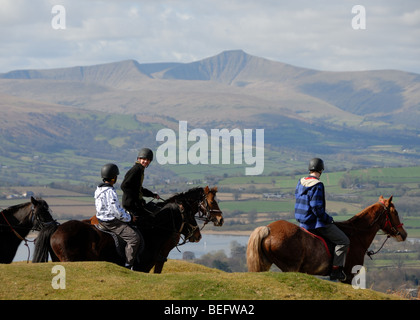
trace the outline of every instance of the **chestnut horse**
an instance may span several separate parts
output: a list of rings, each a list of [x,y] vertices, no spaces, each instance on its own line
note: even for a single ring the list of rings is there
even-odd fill
[[[247,259],[248,271],[253,272],[268,271],[273,263],[284,272],[300,272],[315,275],[327,275],[331,273],[332,259],[322,240],[294,224],[280,219],[268,225],[256,228],[250,236],[247,251]],[[377,232],[381,229],[389,236],[393,237],[398,241],[405,241],[407,234],[399,218],[391,197],[387,200],[380,196],[379,201],[363,210],[348,220],[334,223],[350,238],[350,245],[344,268],[347,278],[345,282],[350,284],[353,277],[352,268],[358,265],[363,265],[365,255]]]

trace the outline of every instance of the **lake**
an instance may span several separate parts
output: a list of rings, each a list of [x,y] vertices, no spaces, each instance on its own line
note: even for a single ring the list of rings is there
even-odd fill
[[[189,251],[193,252],[196,258],[199,258],[204,255],[213,251],[225,250],[226,255],[230,256],[230,247],[232,242],[234,241],[238,242],[241,246],[246,246],[250,236],[223,235],[207,234],[202,234],[202,239],[197,243],[187,243],[183,245],[178,247],[179,251],[175,248],[174,248],[169,255],[169,259],[176,259],[181,260],[184,252]],[[22,242],[15,256],[14,261],[26,261],[28,257],[28,248]],[[34,246],[33,242],[28,243],[30,250],[30,260],[31,262],[34,251]]]

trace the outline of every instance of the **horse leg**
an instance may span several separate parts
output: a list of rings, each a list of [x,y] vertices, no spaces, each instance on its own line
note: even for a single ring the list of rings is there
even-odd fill
[[[0,263],[7,263],[8,264],[12,262],[15,256],[19,246],[21,242],[21,240],[17,238],[15,234],[11,233],[10,234],[10,238],[5,241],[1,241],[4,239],[0,239]],[[5,235],[7,236],[9,235],[6,231]]]
[[[177,233],[172,233],[168,239],[164,242],[161,248],[157,253],[156,257],[155,258],[155,262],[154,273],[161,273],[165,262],[167,261],[167,258],[171,250],[178,244],[180,237],[181,236]]]
[[[285,228],[279,228],[275,225],[270,227],[271,231],[270,237],[263,242],[263,249],[266,253],[267,258],[279,268],[282,272],[299,272],[304,258],[304,254],[300,239],[298,239],[294,233]]]
[[[343,282],[346,283],[351,284],[352,280],[355,275],[352,271],[353,267],[356,266],[363,266],[364,262],[364,258],[366,250],[362,247],[358,248],[360,247],[354,246],[351,242],[346,258],[343,272],[347,275],[346,280],[346,281]]]

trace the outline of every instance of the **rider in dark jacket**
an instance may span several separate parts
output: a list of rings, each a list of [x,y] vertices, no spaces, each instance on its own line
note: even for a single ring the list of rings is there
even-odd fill
[[[153,159],[153,151],[147,148],[144,148],[139,151],[136,162],[131,169],[127,172],[121,185],[121,188],[123,192],[122,200],[122,204],[125,209],[136,216],[142,217],[149,216],[151,212],[151,209],[146,207],[146,203],[143,197],[152,197],[156,199],[160,199],[159,195],[143,187],[144,173],[145,170],[149,165]]]

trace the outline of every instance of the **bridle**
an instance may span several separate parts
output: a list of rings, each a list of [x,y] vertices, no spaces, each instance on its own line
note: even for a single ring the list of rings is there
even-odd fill
[[[390,230],[394,233],[393,235],[387,234],[386,238],[380,247],[377,251],[370,250],[366,253],[371,260],[372,260],[372,256],[378,253],[383,247],[388,239],[392,236],[400,236],[400,232],[396,229],[403,226],[403,222],[395,226],[392,224],[389,214],[390,216],[390,208],[385,205],[384,201],[380,200],[379,203],[383,208],[384,209],[378,216],[370,225],[370,227],[377,223],[384,213],[385,215],[385,221],[383,225],[384,226],[380,226],[380,229],[384,230],[385,228],[390,227]]]
[[[380,229],[384,230],[385,228],[390,227],[390,229],[393,233],[394,234],[389,236],[398,236],[401,234],[400,233],[397,229],[397,228],[401,228],[403,225],[403,223],[397,224],[399,225],[394,226],[390,218],[390,208],[385,205],[384,201],[379,201],[379,203],[383,208],[384,209],[378,216],[371,224],[371,226],[372,226],[377,223],[384,213],[385,215],[385,220],[383,226],[380,226]]]
[[[198,201],[194,202],[194,198],[189,200],[193,201],[194,205],[188,205],[188,209],[185,208],[176,201],[179,207],[181,214],[181,224],[179,228],[175,228],[176,231],[183,239],[177,246],[185,244],[193,235],[197,230],[202,230],[207,223],[214,221],[213,215],[218,213],[222,213],[222,211],[218,209],[212,209],[208,201],[206,192],[198,197],[202,197]],[[188,219],[192,218],[204,221],[204,223],[201,228],[197,225],[192,224]],[[183,230],[187,227],[189,228],[184,231],[189,231],[184,233],[183,234]],[[187,217],[186,214],[191,214],[191,217]],[[159,199],[163,201],[168,201],[161,198]],[[184,212],[188,210],[188,213]]]
[[[180,234],[180,239],[183,236],[182,242],[178,243],[177,246],[184,245],[193,235],[199,227],[198,225],[194,225],[189,222],[185,215],[185,211],[184,209],[180,207],[180,211],[182,220],[181,223],[178,233]],[[188,226],[190,230],[187,234],[183,234],[182,232],[185,226]]]
[[[204,195],[200,202],[199,201],[198,210],[198,214],[197,219],[204,221],[204,223],[202,229],[208,223],[213,221],[214,220],[212,216],[217,213],[221,213],[223,212],[219,209],[211,209],[207,199],[207,195],[205,193]]]
[[[201,199],[198,203],[197,208],[197,215],[198,213],[197,219],[204,221],[203,225],[200,230],[202,230],[207,223],[213,221],[212,215],[216,213],[222,213],[222,211],[218,209],[212,209],[209,204],[207,198],[207,194],[204,194]],[[177,245],[182,245],[186,243],[192,236],[200,226],[196,225],[192,225],[191,223],[187,223],[187,219],[185,217],[183,210],[181,210],[182,222],[178,233],[182,235],[182,231],[185,225],[188,225],[190,228],[190,232],[186,235],[184,235],[184,239]]]

